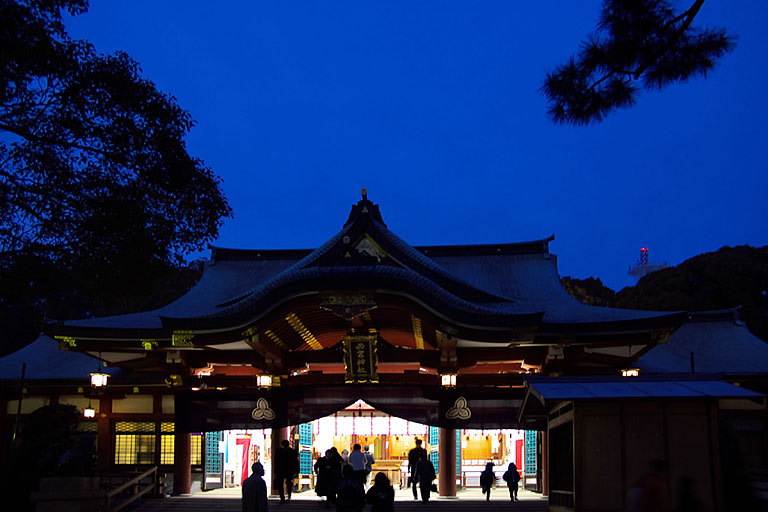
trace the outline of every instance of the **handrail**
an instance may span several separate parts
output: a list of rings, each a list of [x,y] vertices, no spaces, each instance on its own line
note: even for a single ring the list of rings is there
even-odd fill
[[[126,506],[153,489],[158,485],[157,478],[157,466],[155,466],[140,475],[135,477],[116,488],[110,491],[106,495],[106,512],[117,512]],[[143,489],[141,489],[135,494],[112,509],[110,502],[113,497],[132,486],[140,484],[140,480],[154,474],[154,476],[151,483]]]

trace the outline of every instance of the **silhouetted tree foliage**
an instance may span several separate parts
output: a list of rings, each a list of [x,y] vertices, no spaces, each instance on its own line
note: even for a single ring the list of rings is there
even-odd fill
[[[684,82],[695,76],[705,76],[715,66],[715,60],[734,48],[735,38],[727,34],[724,29],[698,29],[691,25],[705,0],[695,0],[687,10],[678,14],[667,0],[604,0],[597,27],[597,32],[584,41],[579,52],[547,75],[541,90],[549,102],[549,113],[555,122],[581,125],[600,121],[609,113],[618,108],[632,106],[636,101],[640,85],[647,90],[660,89],[673,82]]]
[[[616,307],[637,309],[680,310],[694,311],[724,309],[742,305],[741,315],[752,333],[768,342],[768,246],[759,248],[749,246],[725,247],[716,251],[695,256],[674,267],[656,271],[641,278],[636,286],[624,288],[617,295]]]
[[[768,342],[768,246],[759,248],[749,246],[725,247],[717,251],[703,254],[691,258],[676,266],[656,271],[641,278],[635,286],[627,287],[616,293],[602,285],[601,281],[595,278],[579,279],[564,276],[561,280],[566,290],[575,298],[584,304],[644,310],[699,311],[725,309],[741,306],[741,316],[752,333]]]
[[[62,11],[80,15],[88,8],[88,0],[0,0],[0,324],[6,343],[17,344],[34,339],[43,316],[105,314],[134,297],[152,296],[153,281],[175,275],[183,265],[183,256],[215,239],[225,217],[232,215],[217,176],[198,159],[188,154],[184,138],[193,125],[190,115],[179,107],[173,97],[158,91],[152,82],[142,77],[138,64],[125,54],[103,55],[87,42],[69,38],[62,23]]]
[[[584,279],[579,279],[566,276],[561,278],[561,282],[563,286],[571,295],[582,303],[589,305],[608,307],[612,307],[616,301],[616,293],[611,289],[603,285],[601,279],[592,277]]]
[[[0,492],[3,496],[3,501],[8,510],[33,510],[33,504],[29,500],[31,492],[37,490],[41,476],[76,476],[88,474],[92,470],[95,459],[95,438],[93,433],[83,433],[77,431],[80,415],[74,405],[54,405],[42,407],[32,412],[25,420],[16,443],[11,449],[8,457],[3,460],[0,472]]]

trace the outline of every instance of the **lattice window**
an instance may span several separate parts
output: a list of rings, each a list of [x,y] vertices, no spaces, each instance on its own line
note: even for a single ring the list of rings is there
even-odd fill
[[[77,423],[77,432],[87,432],[98,433],[98,422],[94,421],[85,421]]]
[[[123,421],[117,421],[115,424],[115,432],[120,433],[155,433],[155,422],[145,422]]]
[[[312,456],[311,451],[306,450],[299,453],[300,469],[300,474],[304,475],[308,475],[312,474]]]
[[[175,435],[171,434],[163,434],[161,437],[161,464],[166,464],[170,465],[174,464],[175,448]],[[190,441],[191,445],[190,464],[193,465],[202,465],[202,434],[192,434]]]
[[[302,446],[312,446],[312,423],[305,423],[300,425],[299,430],[300,437],[299,441]],[[311,470],[307,473],[302,472],[302,474],[311,474]]]
[[[439,442],[439,428],[437,427],[430,426],[429,429],[429,436],[428,441],[431,446],[437,446]]]
[[[219,444],[222,440],[222,432],[209,432],[205,433],[205,441],[206,455],[205,472],[211,474],[220,474],[222,470],[222,458],[219,449]]]
[[[191,435],[191,465],[202,465],[202,434],[197,433]]]
[[[115,449],[114,464],[154,464],[155,447],[156,437],[154,434],[155,430],[155,422],[150,422],[117,421],[114,426],[115,434]]]
[[[459,476],[461,475],[461,434],[462,430],[457,428],[456,433],[456,475]]]
[[[172,465],[174,462],[174,455],[175,451],[174,442],[174,437],[176,436],[172,435],[161,435],[161,458],[160,463],[163,464]]]
[[[526,474],[535,474],[537,470],[537,432],[528,430],[525,433],[525,466],[524,470]]]
[[[154,464],[155,440],[155,434],[119,434],[115,436],[115,464]]]
[[[157,444],[158,438],[155,434],[156,422],[151,422],[116,421],[114,426],[115,434],[115,451],[114,464],[155,464],[155,456],[156,450],[160,450],[160,464],[167,465],[173,465],[175,448],[174,441],[174,422],[160,422],[160,428],[159,445]],[[202,434],[192,434],[191,439],[191,465],[202,465]]]

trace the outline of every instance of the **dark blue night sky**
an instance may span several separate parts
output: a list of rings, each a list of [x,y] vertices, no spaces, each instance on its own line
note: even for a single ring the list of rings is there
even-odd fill
[[[90,12],[69,21],[71,35],[91,40],[102,52],[125,51],[141,63],[145,75],[170,94],[198,121],[188,140],[189,150],[220,174],[236,217],[226,223],[216,246],[251,248],[315,248],[339,230],[364,185],[390,228],[412,245],[511,242],[557,236],[550,249],[559,256],[560,275],[601,277],[614,290],[634,283],[626,269],[638,259],[640,246],[650,247],[651,261],[673,264],[725,245],[768,245],[768,121],[768,34],[768,3],[763,0],[708,0],[694,24],[723,26],[739,37],[736,50],[724,57],[710,77],[642,95],[636,107],[616,113],[599,125],[574,128],[551,124],[539,88],[546,72],[570,56],[594,27],[600,1],[559,1],[547,2],[423,0],[399,1],[332,0],[223,2],[135,0],[120,2],[92,0]]]

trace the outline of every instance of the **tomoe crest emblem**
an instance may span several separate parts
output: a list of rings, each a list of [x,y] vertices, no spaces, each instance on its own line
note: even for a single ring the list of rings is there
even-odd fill
[[[446,419],[453,420],[457,419],[462,420],[468,420],[471,416],[471,411],[467,405],[467,400],[463,397],[458,397],[453,406],[446,413]]]
[[[275,419],[276,416],[274,411],[270,407],[269,402],[264,398],[259,398],[256,403],[256,408],[253,409],[251,415],[254,420],[266,420],[270,421]]]

